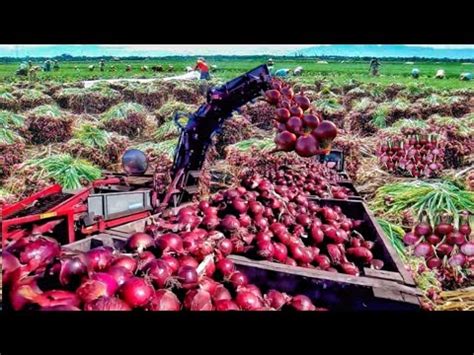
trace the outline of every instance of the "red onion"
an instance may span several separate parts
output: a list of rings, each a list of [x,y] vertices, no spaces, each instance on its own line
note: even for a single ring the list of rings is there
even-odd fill
[[[227,277],[231,275],[235,270],[235,266],[233,262],[231,260],[224,258],[226,259],[222,259],[217,262],[216,267],[217,271],[219,271],[222,276]]]
[[[274,248],[272,242],[270,241],[260,241],[258,242],[257,243],[257,254],[261,257],[265,259],[270,260],[273,256],[274,252]]]
[[[311,135],[301,135],[297,140],[295,146],[295,150],[298,155],[302,157],[311,157],[317,154],[319,146],[319,144],[317,140]]]
[[[127,239],[126,248],[127,250],[131,252],[136,252],[140,253],[154,245],[154,241],[153,237],[145,233],[139,232],[133,234]]]
[[[279,262],[284,263],[286,262],[288,251],[286,246],[282,243],[274,242],[273,245],[273,258]]]
[[[327,270],[330,266],[331,263],[329,258],[325,255],[316,255],[315,257],[314,255],[314,260],[322,270]]]
[[[147,307],[148,310],[153,311],[179,311],[181,308],[181,304],[177,296],[172,292],[168,290],[158,290],[152,297]]]
[[[292,88],[288,86],[283,86],[280,91],[282,95],[291,100],[295,94]]]
[[[212,298],[214,302],[222,300],[232,300],[232,297],[229,291],[223,285],[219,284],[216,288],[213,294],[212,293]]]
[[[313,224],[310,231],[310,235],[312,239],[316,244],[320,244],[323,242],[324,238],[324,234],[322,230],[315,224]]]
[[[433,248],[430,244],[425,242],[421,242],[415,247],[414,251],[414,255],[418,257],[424,257],[426,258],[432,255],[433,253]]]
[[[296,222],[303,226],[303,227],[307,227],[311,224],[311,220],[309,216],[307,214],[301,213],[296,216]]]
[[[187,235],[189,236],[184,237],[183,240],[183,246],[184,250],[188,252],[188,253],[195,254],[198,252],[199,247],[197,238]]]
[[[82,301],[86,303],[91,302],[101,297],[106,296],[112,297],[113,293],[108,292],[111,288],[105,283],[98,280],[91,280],[89,279],[80,285],[76,292],[78,296]],[[118,286],[114,279],[116,288]]]
[[[429,224],[425,222],[422,222],[415,226],[415,227],[414,231],[415,235],[420,236],[430,235],[432,232],[432,230]]]
[[[379,270],[383,268],[384,264],[384,262],[382,260],[378,259],[372,259],[371,261],[371,265],[374,269]]]
[[[318,117],[312,114],[305,114],[303,117],[303,122],[304,126],[311,129],[311,130],[315,128],[319,125],[319,121],[320,122]]]
[[[120,299],[113,297],[104,296],[99,298],[85,304],[84,309],[86,311],[130,311],[131,309],[129,305]]]
[[[256,201],[250,201],[249,204],[249,212],[254,216],[256,216],[262,214],[264,210],[264,207],[260,202]]]
[[[285,264],[292,266],[297,266],[297,262],[293,259],[289,257],[288,256],[285,262]]]
[[[111,262],[111,266],[120,266],[125,268],[128,270],[133,273],[136,271],[138,262],[137,261],[137,260],[132,257],[128,256],[120,256],[116,258]]]
[[[332,122],[325,120],[323,120],[318,126],[314,131],[313,129],[312,135],[317,139],[320,144],[322,148],[327,148],[337,135],[337,129],[336,125]]]
[[[464,255],[469,256],[474,256],[474,242],[468,242],[462,245],[461,246],[460,250]]]
[[[246,275],[239,271],[234,271],[236,272],[232,273],[229,279],[229,280],[235,288],[239,287],[240,286],[246,286],[248,283],[248,279]]]
[[[239,222],[240,226],[246,228],[250,226],[252,222],[252,220],[249,215],[245,214],[243,214],[239,216]]]
[[[459,228],[459,232],[465,236],[468,239],[471,233],[471,228],[469,222],[469,212],[465,211],[464,210],[461,214],[462,218]]]
[[[404,243],[407,245],[414,245],[419,241],[420,237],[419,237],[413,233],[412,232],[407,232],[403,238]]]
[[[226,256],[232,253],[233,247],[232,242],[228,239],[221,239],[217,244],[218,251],[219,250],[222,254],[222,255]]]
[[[296,105],[294,105],[289,108],[289,110],[291,115],[299,118],[303,116],[303,112],[302,108]]]
[[[209,214],[211,215],[206,215],[201,222],[201,225],[208,230],[211,230],[218,226],[220,221],[217,215],[213,215]]]
[[[281,97],[281,95],[279,91],[274,89],[270,90],[267,90],[265,93],[266,100],[271,104],[277,104],[279,101]]]
[[[13,276],[16,271],[20,269],[21,265],[18,259],[12,254],[4,250],[3,252],[2,250],[2,282],[4,286],[8,285],[11,281],[15,281],[16,278]]]
[[[9,294],[10,303],[14,311],[18,311],[23,309],[28,304],[35,301],[42,293],[41,289],[38,287],[36,278],[32,277],[26,277],[13,284]]]
[[[175,258],[169,255],[165,255],[160,258],[160,260],[161,260],[168,264],[172,274],[175,274],[179,268],[180,264],[178,260]]]
[[[246,201],[241,198],[236,198],[234,199],[233,199],[231,204],[233,208],[238,214],[242,214],[246,213],[247,209],[248,209],[248,205],[247,201]]]
[[[203,200],[199,202],[198,207],[200,210],[204,212],[206,209],[210,207],[210,205],[208,201]]]
[[[434,234],[432,234],[427,237],[426,236],[426,241],[429,243],[433,245],[438,245],[436,244],[440,243],[441,239],[438,235]]]
[[[461,245],[465,243],[466,241],[465,236],[461,233],[458,231],[454,230],[454,231],[448,234],[446,240],[447,243],[453,245]]]
[[[290,306],[294,309],[298,311],[312,311],[316,310],[316,308],[308,297],[304,295],[296,295],[298,296],[294,296],[290,302]]]
[[[445,214],[442,214],[440,223],[435,227],[434,233],[439,236],[441,237],[450,233],[453,231],[453,227],[449,222],[449,216],[447,213],[443,213]]]
[[[438,255],[445,256],[443,255],[448,255],[452,252],[453,248],[453,246],[448,244],[444,244],[439,245],[436,249]]]
[[[341,263],[340,266],[342,270],[343,273],[356,276],[359,276],[360,272],[358,268],[355,264],[351,263]]]
[[[147,304],[153,294],[153,289],[143,278],[133,277],[129,279],[121,286],[120,291],[121,297],[130,307],[134,308],[141,307]]]
[[[213,310],[212,299],[211,301],[211,296],[207,291],[201,290],[191,290],[187,292],[184,301],[184,307],[189,310],[194,311],[208,311]]]
[[[293,133],[289,131],[286,130],[276,135],[274,141],[279,150],[286,151],[292,151],[294,148],[297,140],[297,136]]]
[[[240,229],[240,224],[238,220],[235,216],[231,215],[226,215],[220,222],[220,226],[224,231],[231,232],[237,230],[239,227]]]
[[[191,266],[184,265],[179,268],[177,273],[177,277],[180,282],[182,287],[186,289],[188,289],[196,287],[198,283],[199,277],[198,272],[197,274],[196,268],[191,267]]]
[[[89,269],[93,271],[98,271],[105,270],[109,265],[113,258],[113,249],[109,247],[99,247],[90,250],[85,253],[86,263]]]
[[[180,236],[174,233],[167,233],[157,237],[156,242],[157,247],[164,253],[162,254],[168,254],[169,252],[178,253],[182,253],[183,251],[183,245],[182,240]]]
[[[139,254],[138,257],[137,261],[138,261],[137,265],[137,269],[140,270],[141,270],[151,261],[156,259],[154,255],[154,254],[149,251],[145,251],[145,252]]]
[[[212,294],[213,296],[217,288],[220,284],[216,281],[215,282],[212,278],[205,276],[204,276],[200,279],[199,283],[199,287],[204,290],[210,293],[212,297]]]
[[[291,301],[291,297],[290,297],[286,294],[273,289],[268,291],[264,298],[266,304],[273,309],[278,310],[279,310],[285,305]]]
[[[113,266],[108,269],[107,274],[111,275],[115,280],[117,282],[118,286],[120,286],[129,278],[133,276],[133,273],[129,270],[121,266]]]
[[[432,269],[441,267],[442,263],[441,259],[437,258],[438,257],[433,257],[428,260],[427,263],[428,268]]]
[[[20,253],[19,257],[19,261],[23,264],[28,264],[28,270],[33,271],[40,267],[45,266],[51,263],[54,259],[60,255],[60,246],[58,242],[54,239],[46,237],[41,236],[37,237],[33,237],[27,241],[29,242]]]
[[[248,311],[256,310],[260,310],[263,306],[263,305],[260,299],[253,293],[249,291],[238,291],[235,299],[235,303],[242,309]]]
[[[461,266],[461,267],[465,264],[467,259],[466,258],[463,254],[454,254],[448,261],[449,265],[454,267]]]
[[[148,277],[149,277],[153,284],[157,288],[164,288],[169,281],[171,277],[172,271],[169,265],[165,261],[158,259],[156,259],[147,264],[147,265],[144,269],[144,271]]]
[[[215,304],[215,310],[218,311],[239,311],[240,309],[236,303],[231,300],[223,299],[225,300],[219,300],[214,302]]]

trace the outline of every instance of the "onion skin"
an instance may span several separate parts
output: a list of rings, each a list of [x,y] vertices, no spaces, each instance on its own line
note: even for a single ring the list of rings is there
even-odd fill
[[[209,311],[213,310],[211,295],[207,291],[201,290],[189,290],[185,297],[184,305],[188,310],[193,311]]]
[[[214,302],[216,311],[240,311],[240,309],[236,303],[231,300],[224,299],[222,300],[218,300]]]
[[[263,306],[263,304],[261,300],[253,293],[249,291],[241,291],[237,293],[237,295],[234,302],[243,310],[250,311],[260,310]]]
[[[181,308],[181,304],[177,296],[172,292],[168,290],[157,290],[151,299],[147,306],[147,310],[154,311],[179,311]]]
[[[126,248],[127,250],[131,252],[136,252],[140,253],[154,245],[154,241],[153,237],[145,233],[139,232],[133,234],[127,239]]]
[[[128,256],[119,256],[112,261],[111,266],[111,267],[116,266],[124,267],[132,273],[136,271],[138,262],[137,261],[137,260],[132,257]]]
[[[303,295],[296,295],[298,296],[294,296],[290,303],[290,305],[294,310],[301,311],[314,311],[317,309],[316,308],[308,297]]]
[[[86,304],[85,303],[84,310],[87,311],[130,311],[131,309],[128,304],[121,300],[117,298],[104,296],[97,299]]]

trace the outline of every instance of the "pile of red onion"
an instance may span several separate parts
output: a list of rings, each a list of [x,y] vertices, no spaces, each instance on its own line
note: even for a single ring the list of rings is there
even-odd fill
[[[299,155],[303,157],[310,157],[318,154],[327,153],[330,149],[331,143],[337,135],[337,127],[332,122],[324,120],[311,108],[311,101],[301,92],[296,95],[290,85],[275,79],[273,83],[273,89],[266,91],[265,96],[267,101],[276,107],[276,115],[275,119],[278,133],[274,140],[278,149],[284,151],[294,151]]]
[[[394,174],[413,177],[425,177],[430,178],[438,176],[443,169],[444,153],[444,143],[438,140],[435,136],[429,135],[413,135],[406,137],[399,137],[384,139],[382,144],[377,147],[377,153],[380,166],[389,172]]]
[[[171,233],[164,234],[154,240],[150,235],[143,233],[134,233],[128,240],[126,248],[133,253],[123,254],[106,247],[98,247],[87,252],[70,255],[52,254],[57,244],[41,237],[3,253],[3,283],[8,293],[7,307],[17,310],[47,310],[126,311],[137,309],[152,311],[177,311],[181,310],[202,311],[213,310],[222,311],[293,310],[308,311],[325,309],[316,307],[306,295],[296,295],[292,297],[276,290],[270,290],[264,294],[258,286],[249,283],[247,276],[238,270],[230,259],[223,257],[232,251],[232,245],[227,238],[219,238],[209,242],[219,251],[216,263],[214,255],[205,253],[200,241],[205,240],[203,232],[180,232],[181,236]],[[23,271],[30,268],[32,247],[36,251],[33,256],[42,264],[29,275]],[[203,254],[210,255],[203,259]]]
[[[469,212],[463,211],[459,229],[452,222],[450,216],[446,213],[440,216],[439,221],[435,226],[431,226],[426,220],[425,215],[422,219],[411,231],[405,234],[403,241],[407,245],[414,256],[425,258],[427,267],[436,271],[440,280],[446,288],[450,288],[450,283],[458,284],[463,284],[465,280],[465,275],[474,275],[474,243],[471,239],[471,229],[469,223]]]

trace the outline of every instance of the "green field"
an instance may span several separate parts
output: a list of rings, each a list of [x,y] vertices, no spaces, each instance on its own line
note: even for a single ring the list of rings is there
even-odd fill
[[[275,69],[286,68],[293,69],[300,64],[304,69],[304,73],[299,79],[304,82],[312,82],[316,79],[327,79],[337,85],[348,81],[352,79],[366,83],[372,82],[387,85],[395,83],[401,84],[418,83],[439,89],[474,89],[474,81],[469,82],[459,80],[460,74],[464,72],[474,72],[474,64],[465,65],[453,62],[418,62],[413,65],[404,64],[404,62],[387,62],[381,61],[380,76],[375,78],[368,75],[368,63],[353,61],[349,62],[331,61],[327,64],[318,64],[315,59],[302,58],[292,59],[281,59],[277,58],[275,62]],[[98,66],[98,60],[77,62],[71,61],[60,63],[60,71],[44,72],[38,73],[38,81],[48,80],[63,81],[90,80],[120,78],[148,78],[175,75],[184,73],[186,66],[194,66],[194,58],[167,59],[155,59],[136,61],[127,61],[107,62],[105,72],[100,72]],[[262,59],[238,57],[234,59],[221,59],[209,60],[210,64],[218,65],[218,71],[213,74],[218,78],[224,80],[230,79],[262,63]],[[19,63],[1,63],[0,68],[0,82],[6,83],[25,79],[14,75]],[[161,63],[166,68],[168,64],[174,65],[174,73],[165,73],[141,72],[140,67],[144,65],[150,67]],[[434,75],[438,69],[444,69],[446,73],[446,78],[442,80],[434,79]],[[416,67],[420,70],[420,78],[414,79],[410,76],[411,70]],[[96,64],[95,70],[91,72],[87,67],[92,64]],[[126,72],[125,67],[129,64],[133,67],[131,72]],[[116,70],[111,72],[110,65],[115,65]]]

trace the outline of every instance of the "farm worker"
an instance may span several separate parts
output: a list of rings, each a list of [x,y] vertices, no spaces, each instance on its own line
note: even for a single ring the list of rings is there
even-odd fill
[[[413,70],[412,68],[411,74],[413,78],[418,78],[420,73],[419,69],[415,68]]]
[[[105,63],[103,59],[101,59],[99,64],[100,68],[100,71],[104,71],[105,67]]]
[[[472,80],[473,76],[473,74],[471,73],[462,73],[460,76],[460,80],[467,81],[468,81]]]
[[[379,71],[380,63],[377,58],[374,57],[370,62],[370,69],[371,73],[373,76],[377,76],[379,75]]]
[[[274,75],[278,77],[286,77],[290,71],[289,69],[280,69],[276,71],[275,71]]]
[[[267,66],[269,70],[270,74],[274,75],[274,63],[272,59],[270,57],[267,62]]]
[[[18,70],[16,71],[16,75],[22,76],[26,76],[28,73],[28,71],[26,63],[21,63]]]
[[[194,70],[198,70],[199,71],[201,75],[200,79],[203,80],[210,80],[209,67],[204,58],[200,57],[197,61]]]
[[[438,69],[440,70],[437,70],[435,77],[435,78],[439,79],[443,79],[445,76],[445,71],[442,69]]]
[[[51,71],[51,62],[50,60],[46,60],[44,64],[44,71],[48,72]]]
[[[295,68],[294,72],[293,72],[295,76],[299,76],[301,75],[303,71],[303,67],[301,66],[299,66]]]

